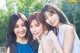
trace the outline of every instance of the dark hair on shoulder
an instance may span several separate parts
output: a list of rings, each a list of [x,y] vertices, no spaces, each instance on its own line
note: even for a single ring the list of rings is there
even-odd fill
[[[29,28],[27,27],[29,27],[26,16],[24,14],[20,13],[16,14],[12,14],[9,19],[8,28],[7,32],[6,45],[6,50],[9,46],[10,50],[10,53],[16,53],[17,51],[16,40],[16,36],[14,32],[14,28],[16,23],[18,20],[18,19],[22,19],[24,22],[27,29],[28,30]],[[29,39],[28,31],[27,31],[25,37],[25,38]]]

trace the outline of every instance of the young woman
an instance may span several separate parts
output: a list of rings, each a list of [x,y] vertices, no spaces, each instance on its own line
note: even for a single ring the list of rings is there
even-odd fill
[[[54,53],[55,51],[53,46],[52,48],[52,43],[50,39],[49,39],[47,35],[48,31],[49,30],[45,21],[44,18],[42,18],[40,13],[38,12],[34,13],[33,14],[29,16],[29,21],[28,19],[30,30],[33,36],[38,39],[39,43],[38,53]],[[46,43],[47,43],[47,44],[46,45]]]
[[[34,45],[33,37],[30,35],[29,34],[29,30],[28,25],[29,27],[27,20],[27,19],[24,14],[20,13],[16,14],[14,14],[10,17],[9,22],[7,36],[6,45],[7,53],[38,53],[36,51],[37,47],[37,43],[35,40],[36,45]],[[33,48],[33,49],[32,50],[32,48]]]
[[[49,31],[48,36],[49,34],[49,36],[52,40],[54,44],[55,48],[57,52],[58,53],[80,53],[79,39],[76,33],[75,29],[72,25],[68,20],[66,16],[64,14],[58,7],[58,6],[50,4],[48,4],[44,6],[41,11],[41,15],[45,18],[46,22],[47,23],[52,26],[56,28],[56,30],[57,34],[52,31],[53,30]]]

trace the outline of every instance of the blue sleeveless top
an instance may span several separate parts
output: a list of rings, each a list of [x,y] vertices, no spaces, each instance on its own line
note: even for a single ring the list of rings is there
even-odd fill
[[[19,44],[21,43],[16,42],[17,46],[17,53],[36,53],[31,47],[29,43],[23,44]]]

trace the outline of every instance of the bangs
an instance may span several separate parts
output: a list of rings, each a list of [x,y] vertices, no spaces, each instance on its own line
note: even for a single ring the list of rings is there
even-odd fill
[[[31,15],[30,16],[28,20],[29,24],[30,25],[33,20],[37,20],[36,21],[39,25],[41,23],[42,24],[46,22],[44,21],[43,16],[42,18],[40,13],[36,13]]]

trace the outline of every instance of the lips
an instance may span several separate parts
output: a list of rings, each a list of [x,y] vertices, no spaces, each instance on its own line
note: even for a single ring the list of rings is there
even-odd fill
[[[25,34],[25,31],[21,32],[18,33],[21,35]]]
[[[50,21],[50,25],[53,25],[54,24],[53,20],[51,23]]]
[[[37,35],[38,33],[39,32],[34,32],[33,35]]]

